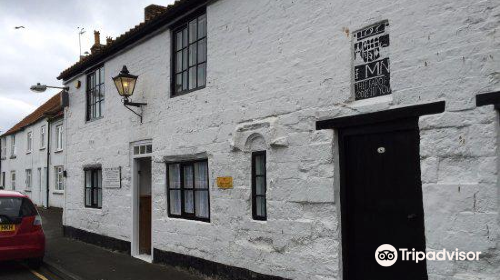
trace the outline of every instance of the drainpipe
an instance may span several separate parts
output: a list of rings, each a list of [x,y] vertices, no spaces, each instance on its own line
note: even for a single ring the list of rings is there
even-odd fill
[[[0,137],[0,180],[3,180],[1,181],[0,182],[0,183],[4,183],[2,182],[5,181],[5,180],[2,175],[2,158],[1,154],[2,148],[2,139],[4,138]],[[2,184],[1,188],[0,189],[4,189],[6,187]],[[0,132],[1,134],[1,130]]]
[[[50,207],[49,206],[49,197],[50,193],[49,189],[50,179],[49,181],[50,167],[50,159],[51,143],[50,139],[51,131],[51,123],[49,118],[47,118],[47,138],[48,136],[47,143],[47,162],[46,181],[46,208]]]

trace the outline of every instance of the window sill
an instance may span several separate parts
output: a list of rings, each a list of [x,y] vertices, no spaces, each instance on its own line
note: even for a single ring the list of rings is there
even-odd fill
[[[60,150],[55,150],[54,153],[59,153],[63,152],[63,149],[58,149]]]
[[[170,95],[171,98],[173,98],[181,96],[197,91],[201,90],[206,88],[206,84],[205,86],[200,87],[186,91],[178,93],[173,93],[173,90],[172,93]]]
[[[84,209],[89,210],[97,211],[101,211],[102,210],[102,206],[101,208],[94,207],[91,207],[85,206]]]
[[[27,151],[26,153],[27,155],[32,153],[32,151]]]
[[[210,219],[208,218],[203,218],[189,217],[185,217],[173,215],[169,215],[167,216],[171,219],[179,220],[192,221],[202,222],[208,224],[210,224]]]
[[[104,116],[102,116],[100,117],[88,120],[85,121],[86,124],[96,122],[94,121],[98,121],[104,118]]]
[[[61,195],[65,194],[64,193],[64,190],[56,190],[51,192],[54,194]]]

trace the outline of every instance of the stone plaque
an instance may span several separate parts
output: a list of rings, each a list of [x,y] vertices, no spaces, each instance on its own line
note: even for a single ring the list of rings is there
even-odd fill
[[[389,25],[388,21],[383,21],[354,32],[352,37],[353,43],[353,49],[354,61],[353,65],[354,85],[354,95],[356,100],[364,99],[391,94],[390,77],[389,42]]]
[[[121,188],[121,167],[114,167],[112,168],[104,168],[103,177],[103,184],[104,188]]]

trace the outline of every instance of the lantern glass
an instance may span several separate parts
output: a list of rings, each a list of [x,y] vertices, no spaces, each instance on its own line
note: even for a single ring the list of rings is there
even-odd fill
[[[132,96],[134,91],[136,82],[136,78],[124,77],[119,77],[119,78],[115,80],[115,87],[116,85],[118,91],[121,96],[128,97]]]
[[[113,78],[114,83],[120,96],[125,97],[129,97],[133,95],[135,88],[136,82],[138,77],[130,74],[126,68],[125,65],[122,71],[119,75]]]

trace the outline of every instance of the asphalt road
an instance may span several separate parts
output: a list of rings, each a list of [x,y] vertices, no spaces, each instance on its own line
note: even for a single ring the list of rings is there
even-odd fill
[[[34,270],[30,268],[21,262],[0,262],[0,279],[3,280],[62,280],[62,279],[50,273],[47,269],[42,266],[40,269]]]

